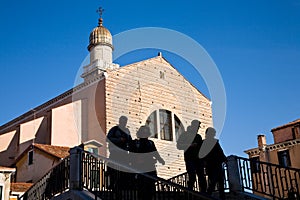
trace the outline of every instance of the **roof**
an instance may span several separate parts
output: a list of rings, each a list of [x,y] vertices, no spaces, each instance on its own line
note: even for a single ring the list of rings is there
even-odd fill
[[[279,126],[275,128],[271,129],[272,132],[277,130],[280,129],[295,125],[296,124],[300,124],[300,119],[297,119],[293,121],[283,125]]]
[[[11,183],[11,191],[14,192],[25,192],[34,184],[32,183],[26,183],[19,182],[15,183]]]
[[[0,166],[0,172],[14,172],[17,170],[14,168],[12,168]]]
[[[93,145],[97,147],[102,147],[103,145],[103,144],[95,140],[90,140],[85,142],[84,141],[84,145]]]
[[[17,163],[19,159],[20,159],[30,150],[34,148],[35,148],[41,151],[59,159],[61,159],[67,157],[69,154],[70,147],[61,146],[57,146],[44,144],[39,144],[35,143],[31,145],[24,151],[24,152],[20,154],[16,160]]]
[[[42,144],[33,144],[33,146],[44,152],[49,154],[55,157],[60,158],[64,158],[68,156],[69,154],[70,147],[69,149],[69,147],[61,146],[57,146]]]

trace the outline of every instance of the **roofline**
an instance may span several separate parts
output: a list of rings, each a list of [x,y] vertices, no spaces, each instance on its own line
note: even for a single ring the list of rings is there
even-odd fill
[[[103,77],[96,77],[92,80],[87,82],[84,82],[68,90],[40,105],[19,116],[4,124],[0,126],[0,134],[1,136],[1,132],[5,134],[5,130],[10,128],[14,126],[16,124],[20,124],[25,121],[26,121],[26,119],[34,115],[35,113],[40,112],[50,106],[58,102],[63,100],[68,97],[69,97],[74,93],[96,82],[97,81],[103,80]],[[205,98],[210,102],[212,101],[205,95],[196,87],[184,76],[164,57],[161,55],[160,55],[132,63],[120,67],[124,67],[148,60],[154,59],[158,57],[160,57],[163,59],[175,70],[194,88]]]
[[[196,89],[199,93],[209,101],[211,102],[211,100],[205,95],[193,84],[182,74],[175,68],[177,67],[175,67],[163,56],[161,56],[164,60],[172,66],[182,77],[184,77],[185,80],[190,84],[191,84],[192,87]]]
[[[271,128],[271,132],[284,128],[295,125],[299,124],[300,126],[300,119],[296,119],[298,120],[295,120],[286,124],[276,127],[272,129]]]
[[[8,129],[16,124],[20,124],[28,118],[34,115],[35,113],[40,112],[44,110],[48,107],[65,99],[66,98],[70,97],[74,93],[79,91],[86,87],[87,87],[93,84],[97,81],[101,81],[103,77],[95,77],[93,80],[86,82],[81,83],[78,85],[66,91],[51,99],[46,102],[41,104],[38,106],[19,116],[4,124],[0,126],[0,135],[5,134],[4,130]]]
[[[33,143],[27,147],[16,159],[15,162],[16,164],[24,155],[25,154],[32,149],[36,148],[37,149],[49,155],[58,159],[61,159],[61,157],[59,157],[49,152],[45,151],[45,150],[40,148]],[[51,146],[56,146],[54,145],[48,145]],[[42,145],[46,145],[44,144],[39,144]]]
[[[293,146],[300,145],[300,139],[294,139],[296,140],[291,140],[279,143],[268,145],[265,146],[265,150],[272,151],[281,149]],[[253,148],[248,150],[246,150],[243,152],[249,155],[251,154],[252,155],[258,154],[260,151],[260,150],[257,146],[257,148]]]
[[[59,159],[60,159],[62,158],[49,152],[43,149],[38,146],[37,146],[34,144],[32,144],[33,146],[41,151],[42,151],[50,155]],[[55,145],[47,145],[49,146],[54,146],[59,147]],[[41,145],[45,145],[47,144],[38,144]],[[64,147],[66,146],[58,146],[60,147]],[[68,147],[67,147],[67,148],[71,149]]]
[[[124,67],[130,66],[136,64],[149,60],[151,60],[159,57],[161,58],[169,64],[173,69],[177,71],[177,73],[179,73],[184,79],[186,81],[194,88],[206,99],[210,102],[212,101],[205,95],[196,87],[181,73],[178,71],[176,67],[174,67],[174,65],[169,62],[163,55],[159,55],[157,56],[151,57],[147,59],[135,62],[122,66],[120,66],[120,68],[115,69],[118,70]]]
[[[29,117],[34,115],[35,113],[40,111],[55,103],[68,97],[72,94],[73,94],[73,88],[66,91],[42,104],[30,110],[19,116],[4,124],[5,125],[0,126],[0,130],[1,132],[6,129],[11,127],[12,126],[16,123],[20,122],[21,121],[25,121],[25,119]]]

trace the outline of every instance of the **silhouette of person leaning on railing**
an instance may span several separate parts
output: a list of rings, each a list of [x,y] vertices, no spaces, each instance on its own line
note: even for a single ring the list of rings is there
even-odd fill
[[[122,165],[128,167],[129,165],[129,154],[130,144],[132,141],[132,137],[131,137],[129,129],[126,127],[127,125],[128,118],[125,116],[121,116],[119,119],[119,124],[115,126],[110,129],[107,135],[107,139],[109,151],[110,152],[109,159],[114,163],[118,163],[117,165],[109,163],[108,172],[108,174],[110,178],[110,188],[114,188],[118,186],[118,188],[122,188],[129,184],[127,184],[127,180],[128,174],[126,173],[127,169],[122,169]]]
[[[187,127],[187,131],[182,133],[179,137],[177,141],[177,148],[180,150],[184,150],[184,157],[186,168],[188,175],[188,188],[192,190],[193,190],[195,182],[196,182],[196,174],[198,177],[198,182],[200,189],[201,192],[205,192],[207,187],[206,181],[204,173],[204,161],[198,157],[198,154],[202,144],[202,138],[200,134],[198,134],[198,130],[200,127],[201,122],[198,120],[192,120],[191,125]]]
[[[219,140],[215,139],[216,131],[214,128],[210,127],[206,129],[205,135],[205,139],[203,143],[199,152],[199,158],[204,158],[206,167],[206,172],[208,176],[208,186],[207,193],[210,194],[215,190],[216,184],[218,184],[219,194],[220,199],[225,199],[224,186],[224,180],[223,165],[222,165],[227,159],[219,143]]]
[[[141,172],[137,173],[135,178],[138,192],[138,199],[148,200],[152,199],[152,198],[155,193],[155,179],[157,176],[156,166],[155,165],[157,161],[164,165],[165,163],[162,157],[158,153],[154,142],[148,139],[151,134],[149,126],[141,126],[137,133],[137,139],[133,140],[131,144],[131,149],[132,155],[130,156],[132,160],[131,164],[134,170]]]

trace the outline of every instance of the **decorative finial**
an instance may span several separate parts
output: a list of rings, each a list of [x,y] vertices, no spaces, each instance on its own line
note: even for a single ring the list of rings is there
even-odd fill
[[[99,7],[96,11],[99,15],[100,16],[98,24],[100,25],[98,26],[102,26],[103,22],[102,16],[104,11],[105,10],[101,7]]]

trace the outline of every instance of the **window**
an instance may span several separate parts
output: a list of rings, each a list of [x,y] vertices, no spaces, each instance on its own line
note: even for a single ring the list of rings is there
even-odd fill
[[[259,160],[260,162],[259,157],[260,156],[258,156],[250,158],[250,165],[252,173],[256,173],[260,172],[260,165]]]
[[[149,117],[147,118],[146,123],[150,128],[151,134],[153,134],[149,137],[161,139],[162,140],[173,141],[175,136],[176,139],[184,130],[184,128],[178,117],[170,111],[164,109],[160,109],[155,111],[151,113]]]
[[[171,119],[171,112],[166,110],[159,110],[160,126],[160,131],[161,139],[164,140],[172,141],[173,140]]]
[[[28,152],[28,165],[34,164],[33,163],[33,150],[32,150]]]
[[[98,155],[98,148],[94,147],[88,147],[87,150],[88,151],[91,153]]]
[[[293,140],[297,138],[296,137],[295,127],[293,127],[292,130],[292,136],[293,138],[292,137]]]
[[[146,125],[148,125],[150,129],[152,135],[150,137],[154,138],[158,138],[157,129],[157,120],[156,111],[154,111],[148,118],[146,121]]]
[[[278,159],[279,165],[283,166],[284,167],[289,167],[291,165],[290,161],[289,150],[283,150],[285,151],[280,151],[276,154],[278,154]]]
[[[180,135],[184,132],[184,127],[180,120],[179,119],[176,115],[174,115],[175,123],[175,131],[176,139],[178,139]]]

